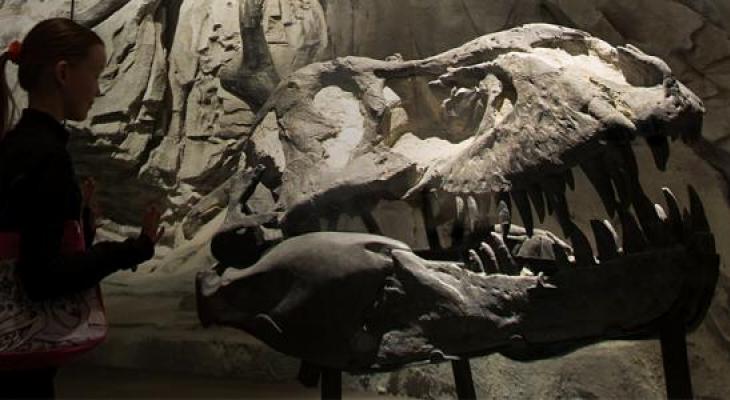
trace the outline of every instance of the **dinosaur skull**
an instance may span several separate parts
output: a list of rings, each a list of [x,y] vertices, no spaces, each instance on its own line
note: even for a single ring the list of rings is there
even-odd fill
[[[666,167],[670,139],[692,140],[699,135],[703,108],[696,96],[674,79],[665,63],[632,47],[613,47],[580,31],[540,24],[485,36],[443,54],[417,61],[348,58],[307,66],[282,83],[264,107],[248,148],[248,161],[267,168],[244,172],[232,197],[226,222],[213,243],[213,251],[226,270],[202,273],[198,280],[200,316],[204,323],[224,323],[247,330],[279,350],[319,364],[351,370],[395,367],[403,364],[499,351],[513,358],[541,358],[601,339],[651,336],[666,315],[677,315],[692,327],[702,319],[718,275],[714,243],[698,197],[690,189],[690,209],[683,216],[671,190],[665,189],[666,209],[652,203],[641,188],[631,141],[642,136],[650,145],[658,168]],[[565,197],[566,186],[573,186],[573,168],[584,171],[610,217],[620,221],[621,239],[609,221],[592,221],[596,250],[571,217]],[[269,207],[253,212],[246,204],[260,180],[272,200]],[[543,220],[546,214],[554,214],[569,245],[553,233],[535,228],[536,219]],[[263,237],[267,230],[278,230],[286,240],[272,247]],[[347,227],[371,233],[320,232],[342,228],[342,218],[360,221]],[[419,233],[404,238],[395,233],[405,231]],[[523,227],[511,224],[518,213]]]

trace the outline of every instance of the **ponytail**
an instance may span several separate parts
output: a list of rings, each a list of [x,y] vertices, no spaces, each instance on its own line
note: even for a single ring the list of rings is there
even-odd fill
[[[12,93],[7,82],[6,69],[8,60],[17,64],[21,47],[20,42],[15,41],[10,44],[7,50],[0,55],[0,141],[4,137],[5,133],[10,129],[16,109],[16,104],[12,95]]]
[[[6,67],[9,57],[7,52],[4,52],[0,57],[0,139],[1,141],[5,133],[9,128],[12,121],[12,116],[14,112],[14,103],[6,78]]]

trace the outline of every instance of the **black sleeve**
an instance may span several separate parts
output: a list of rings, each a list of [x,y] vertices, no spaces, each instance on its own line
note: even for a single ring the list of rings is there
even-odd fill
[[[68,191],[76,190],[74,181],[70,179],[73,175],[70,159],[62,154],[56,154],[45,158],[42,166],[32,176],[34,180],[30,185],[31,189],[28,194],[26,211],[21,222],[21,245],[18,266],[19,276],[29,297],[34,300],[43,300],[80,291],[94,287],[103,278],[118,270],[131,268],[153,256],[154,246],[150,239],[143,235],[135,239],[128,239],[122,242],[101,242],[83,252],[70,255],[61,255],[60,250],[64,221],[68,219],[67,215],[72,197]]]

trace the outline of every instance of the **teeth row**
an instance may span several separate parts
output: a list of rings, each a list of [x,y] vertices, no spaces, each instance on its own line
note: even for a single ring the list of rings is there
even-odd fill
[[[635,197],[642,197],[642,190],[638,180],[638,168],[635,155],[630,144],[616,145],[601,143],[597,155],[581,163],[580,167],[597,193],[609,217],[614,218],[619,209],[627,209],[634,203]],[[497,205],[497,223],[503,225],[509,223],[513,215],[512,204],[513,201],[528,233],[533,232],[535,223],[532,209],[540,223],[544,222],[545,216],[555,214],[565,234],[569,234],[572,227],[569,208],[565,196],[566,187],[575,190],[575,180],[571,168],[558,175],[549,176],[538,183],[508,193],[498,193],[492,203]],[[457,219],[467,231],[472,229],[477,220],[476,200],[471,196],[467,196],[468,208],[464,211],[464,199],[456,197]],[[658,167],[663,170],[669,156],[668,141],[665,136],[653,136],[646,138]],[[431,216],[437,218],[443,211],[436,194],[432,193],[429,197],[428,205]],[[483,216],[491,210],[481,210]]]
[[[623,239],[620,246],[617,231],[608,220],[591,220],[591,226],[595,239],[597,251],[595,256],[587,237],[574,223],[568,236],[572,244],[572,252],[566,245],[544,235],[530,236],[522,244],[522,248],[530,248],[524,254],[521,249],[519,257],[536,260],[540,259],[553,261],[557,269],[591,266],[617,258],[622,255],[645,251],[651,247],[660,247],[680,243],[688,243],[691,236],[696,233],[710,233],[710,228],[701,199],[691,184],[688,188],[690,206],[680,214],[680,208],[675,196],[669,188],[662,189],[666,201],[667,211],[658,204],[644,205],[649,199],[642,195],[634,205],[639,221],[628,211],[619,211],[623,235]],[[505,229],[502,234],[493,231],[474,249],[468,250],[466,264],[473,271],[487,274],[498,273],[513,275],[523,273],[510,252],[506,242]],[[513,226],[511,233],[521,234]],[[545,243],[550,247],[546,252]]]
[[[665,246],[683,238],[687,218],[682,219],[676,199],[669,189],[662,190],[668,206],[666,211],[660,206],[652,203],[641,188],[636,158],[630,143],[615,145],[602,142],[596,156],[581,163],[580,167],[597,193],[609,217],[614,218],[617,214],[621,222],[623,239],[620,243],[616,231],[608,221],[592,221],[591,226],[596,238],[598,259],[609,260],[622,252],[629,253],[642,251],[651,246]],[[499,225],[505,242],[514,216],[514,208],[519,213],[528,237],[533,237],[535,229],[535,216],[540,223],[544,222],[546,215],[555,215],[565,237],[571,240],[573,257],[577,264],[594,264],[596,260],[587,237],[571,220],[569,207],[565,195],[566,186],[575,190],[575,180],[571,169],[567,169],[563,174],[550,176],[535,184],[514,190],[509,193],[496,193],[493,198],[477,201],[473,195],[455,196],[455,216],[451,233],[452,243],[460,244],[472,233],[494,230],[491,225]],[[425,225],[431,249],[442,249],[436,227],[436,219],[445,211],[435,192],[427,197]],[[658,168],[664,171],[669,155],[669,142],[666,136],[651,136],[646,139]],[[694,189],[690,187],[690,219],[699,218],[691,224],[701,231],[709,231],[700,200]],[[483,257],[476,262],[480,253],[477,248],[474,253],[464,254],[477,271],[488,267],[489,262]],[[497,210],[488,223],[484,223],[485,216],[489,215],[493,203]],[[634,216],[629,210],[633,207]]]

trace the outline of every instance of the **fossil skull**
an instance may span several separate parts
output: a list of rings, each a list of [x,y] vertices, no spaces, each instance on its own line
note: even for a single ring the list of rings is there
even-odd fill
[[[240,327],[281,351],[319,364],[348,370],[385,369],[411,363],[498,352],[523,360],[546,357],[603,339],[650,337],[666,317],[682,318],[691,328],[701,321],[716,283],[719,264],[699,196],[690,188],[690,206],[683,214],[671,191],[664,188],[665,208],[654,204],[643,191],[631,142],[641,136],[650,144],[657,168],[663,169],[669,156],[669,139],[693,140],[699,135],[703,108],[698,98],[673,77],[665,63],[630,46],[615,48],[580,31],[537,23],[482,37],[461,47],[424,60],[404,61],[395,57],[386,61],[350,57],[305,67],[283,82],[264,106],[246,153],[251,164],[265,167],[243,172],[236,182],[225,224],[211,244],[221,266],[198,276],[199,313],[202,321]],[[621,236],[608,220],[592,220],[596,252],[584,232],[572,221],[565,195],[566,186],[574,186],[572,170],[580,168],[587,176],[610,217],[620,222]],[[252,213],[245,201],[264,187],[272,199],[269,209]],[[555,215],[565,239],[534,226],[548,214]],[[343,216],[359,220],[363,233],[319,232],[338,229]],[[383,205],[400,204],[396,218],[382,213]],[[401,229],[420,231],[406,240],[392,233]],[[518,213],[523,226],[512,224]]]

